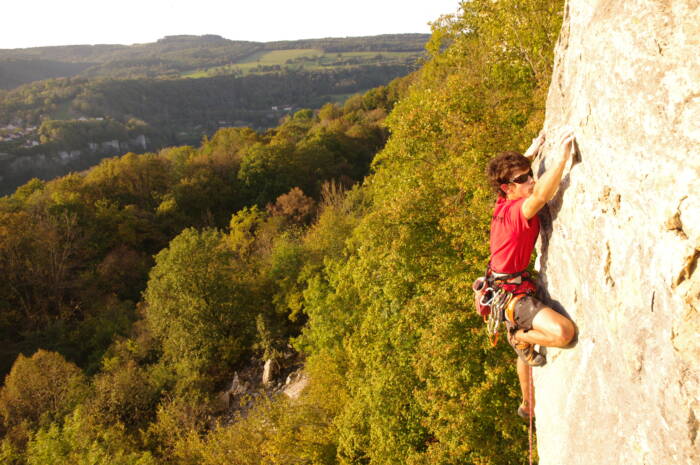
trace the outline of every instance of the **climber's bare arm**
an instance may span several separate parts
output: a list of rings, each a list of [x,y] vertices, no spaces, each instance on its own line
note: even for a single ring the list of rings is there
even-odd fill
[[[558,163],[553,167],[545,172],[536,182],[531,195],[522,203],[522,212],[526,219],[532,219],[546,203],[554,197],[559,187],[565,167],[571,155],[574,136],[572,132],[567,131],[562,136],[560,142],[560,147],[561,153]]]

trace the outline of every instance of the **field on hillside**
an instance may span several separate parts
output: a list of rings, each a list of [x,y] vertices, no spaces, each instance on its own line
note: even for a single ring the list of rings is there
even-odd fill
[[[243,75],[288,69],[293,70],[316,70],[332,68],[344,68],[361,65],[380,65],[409,64],[416,63],[421,57],[423,53],[415,52],[337,52],[327,53],[320,49],[290,49],[285,50],[259,51],[235,63],[231,64],[188,71],[182,74],[182,78],[203,78],[224,75]]]

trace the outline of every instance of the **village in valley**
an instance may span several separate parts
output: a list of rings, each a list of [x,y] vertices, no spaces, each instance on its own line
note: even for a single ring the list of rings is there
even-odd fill
[[[9,124],[3,127],[0,127],[0,143],[6,142],[7,143],[21,144],[20,147],[28,147],[26,148],[37,146],[40,144],[39,140],[38,127],[34,126],[30,126],[24,127],[20,125]]]
[[[41,136],[41,131],[39,126],[27,125],[18,119],[13,122],[0,127],[0,148],[4,145],[6,147],[10,146],[13,148],[32,148],[46,142]],[[103,121],[104,117],[89,118],[82,116],[75,120],[82,122],[94,121]]]

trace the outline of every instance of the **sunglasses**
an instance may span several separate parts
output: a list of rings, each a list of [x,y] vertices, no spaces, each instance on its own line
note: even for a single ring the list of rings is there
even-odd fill
[[[514,178],[509,181],[511,183],[522,184],[526,182],[527,182],[530,177],[533,177],[533,172],[531,168],[527,173],[522,174]]]

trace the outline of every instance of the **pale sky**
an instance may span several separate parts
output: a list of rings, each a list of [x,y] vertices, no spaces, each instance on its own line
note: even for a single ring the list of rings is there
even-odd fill
[[[429,23],[442,15],[456,13],[460,0],[230,0],[27,0],[23,1],[4,1],[1,8],[0,49],[58,45],[89,44],[126,44],[153,42],[167,35],[190,34],[194,35],[215,34],[231,40],[268,41],[313,38],[357,36],[397,33],[430,33]]]

